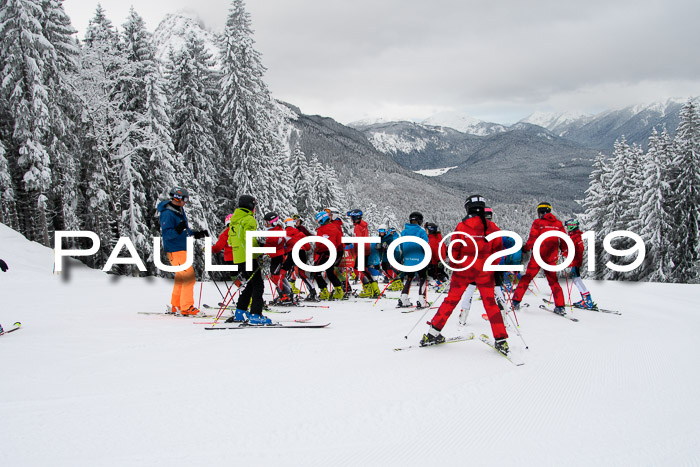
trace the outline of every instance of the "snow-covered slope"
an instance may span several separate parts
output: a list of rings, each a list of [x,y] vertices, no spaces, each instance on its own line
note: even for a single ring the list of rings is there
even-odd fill
[[[171,280],[115,277],[83,268],[71,267],[69,280],[52,274],[52,251],[32,243],[0,224],[0,255],[11,268],[0,276],[4,298],[0,322],[23,321],[23,330],[0,337],[1,376],[0,381],[0,465],[7,466],[151,466],[233,465],[290,466],[368,465],[373,466],[480,465],[694,465],[700,462],[700,407],[696,399],[700,358],[695,350],[700,317],[696,310],[700,286],[588,282],[596,302],[623,311],[622,317],[578,310],[578,324],[536,308],[541,297],[549,297],[545,280],[537,280],[538,294],[525,297],[533,306],[518,313],[522,333],[530,348],[526,352],[516,335],[509,340],[527,363],[517,368],[478,340],[394,353],[393,347],[417,342],[430,315],[399,313],[394,300],[331,302],[328,308],[301,308],[272,318],[314,317],[313,322],[332,322],[328,328],[304,330],[258,329],[206,332],[196,319],[140,315],[136,311],[160,310],[170,297]],[[480,301],[475,301],[466,332],[490,332]],[[203,284],[203,303],[215,303],[220,297],[211,283]],[[446,336],[458,335],[455,314],[444,329]],[[403,339],[416,322],[416,330]]]
[[[214,60],[218,63],[219,55],[219,51],[215,34],[204,27],[203,23],[199,18],[182,13],[178,14],[167,14],[159,24],[153,34],[153,40],[157,51],[156,56],[163,64],[168,58],[170,50],[177,51],[181,50],[185,45],[189,35],[194,35],[202,40]]]
[[[420,122],[425,125],[444,127],[451,128],[467,134],[482,136],[486,136],[507,131],[503,125],[483,121],[461,112],[451,111],[444,111],[433,115]]]

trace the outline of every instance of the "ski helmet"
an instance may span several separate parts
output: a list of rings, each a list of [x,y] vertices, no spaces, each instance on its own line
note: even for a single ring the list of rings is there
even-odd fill
[[[578,220],[574,219],[570,219],[565,222],[565,227],[566,225],[567,232],[571,232],[575,231],[579,229],[579,224]]]
[[[425,224],[425,228],[429,231],[428,232],[433,234],[438,232],[439,228],[439,226],[438,225],[434,223],[429,222]]]
[[[230,214],[228,214],[225,219],[225,224],[229,225],[230,221],[234,214],[232,213]]]
[[[170,190],[169,195],[171,199],[177,199],[185,202],[189,201],[189,194],[187,190],[183,188],[175,187]]]
[[[485,199],[482,195],[476,194],[477,195],[472,195],[467,198],[464,205],[467,214],[477,214],[484,211],[486,206]]]
[[[551,203],[543,202],[539,204],[537,208],[537,213],[540,214],[551,213],[552,209]]]
[[[330,217],[328,212],[326,211],[322,211],[318,213],[315,216],[316,221],[321,225],[323,225],[329,222],[330,221]]]
[[[338,218],[340,216],[340,212],[337,208],[331,207],[328,208],[324,210],[329,214],[329,216],[330,220],[334,220]]]
[[[296,223],[296,220],[292,218],[286,218],[284,222],[284,225],[287,227],[295,227]]]
[[[424,220],[422,213],[418,212],[412,212],[409,216],[409,222],[414,223],[421,225],[423,224],[423,218]]]
[[[380,235],[385,234],[386,234],[388,230],[386,224],[380,224],[378,228],[378,232]]]
[[[487,206],[484,210],[485,216],[486,219],[491,220],[492,220],[493,216],[493,212],[492,208],[488,207]]]
[[[348,212],[347,215],[352,219],[353,223],[359,223],[362,219],[363,213],[362,211],[358,209],[354,209],[354,210]]]
[[[238,203],[238,207],[247,209],[251,211],[254,211],[257,205],[257,201],[256,200],[253,196],[247,195],[241,195],[239,198]]]
[[[267,224],[272,225],[276,224],[279,220],[279,215],[275,212],[269,212],[264,215],[264,220]]]

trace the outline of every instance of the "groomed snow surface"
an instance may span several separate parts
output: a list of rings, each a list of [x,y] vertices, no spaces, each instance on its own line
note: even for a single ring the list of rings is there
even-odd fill
[[[517,335],[508,341],[523,354],[527,364],[518,368],[477,340],[394,353],[393,347],[417,342],[426,328],[420,312],[405,314],[395,309],[396,300],[332,302],[329,309],[299,308],[286,315],[270,314],[272,318],[313,317],[314,323],[332,322],[326,329],[252,329],[207,332],[197,319],[142,315],[136,311],[160,311],[169,300],[171,280],[115,277],[71,263],[67,277],[52,275],[53,252],[0,225],[0,255],[11,268],[0,275],[3,303],[0,320],[5,327],[21,320],[23,329],[0,337],[0,466],[269,466],[598,465],[698,465],[700,461],[700,426],[698,334],[700,324],[698,285],[623,284],[588,281],[595,300],[605,307],[621,310],[622,316],[583,311],[574,311],[578,324],[536,308],[539,301],[549,293],[545,280],[536,281],[541,294],[525,296],[531,307],[518,313],[522,332],[531,349],[525,351]],[[466,331],[491,333],[480,301],[475,301]],[[202,303],[216,303],[220,295],[210,282],[203,285]],[[446,336],[458,335],[455,313],[443,331]],[[419,319],[421,323],[406,341],[403,337]]]

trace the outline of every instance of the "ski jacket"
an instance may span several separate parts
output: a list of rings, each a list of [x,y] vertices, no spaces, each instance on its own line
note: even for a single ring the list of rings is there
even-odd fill
[[[184,208],[173,205],[170,200],[160,202],[157,208],[159,213],[159,217],[163,244],[163,248],[166,253],[171,253],[179,251],[185,251],[187,242],[186,238],[194,233],[189,227]],[[183,220],[186,224],[186,228],[180,233],[176,232],[176,228]]]
[[[258,230],[258,225],[253,215],[253,212],[245,208],[237,208],[234,213],[230,221],[230,226],[229,231],[228,242],[231,247],[234,263],[239,264],[245,262],[246,248],[246,238],[248,232]],[[259,246],[257,238],[254,238],[251,244],[255,247]],[[257,253],[253,257],[259,256]]]
[[[574,244],[574,258],[572,263],[569,267],[582,267],[583,263],[584,244],[580,230],[576,230],[569,233],[569,237],[570,236]]]
[[[314,236],[314,234],[308,230],[305,226],[301,225],[297,226],[299,227],[296,227],[298,231],[304,234],[304,236]]]
[[[273,247],[277,250],[273,253],[267,253],[268,256],[272,258],[284,255],[286,250],[285,243],[285,236],[281,237],[269,237],[265,238],[265,242],[262,246],[269,247]],[[279,224],[276,224],[271,228],[265,230],[269,231],[284,231],[283,227]]]
[[[233,257],[231,247],[228,245],[229,227],[226,227],[220,234],[218,239],[216,243],[212,246],[212,253],[217,253],[223,250],[224,254],[224,261],[233,261]]]
[[[485,237],[500,230],[496,224],[487,219],[487,226],[485,234],[483,223],[480,217],[474,216],[464,220],[457,225],[455,232],[462,232],[471,236],[474,240],[478,249],[474,265],[466,271],[483,271],[484,267],[484,263],[488,257],[494,253],[503,249],[502,237],[487,242]],[[474,261],[475,253],[475,245],[470,239],[456,233],[452,238],[452,255],[455,259],[451,266],[456,269],[460,269],[465,267]],[[465,243],[459,242],[460,239]]]
[[[344,236],[343,223],[343,221],[339,218],[336,219],[331,221],[329,224],[333,226],[338,230],[340,237]]]
[[[535,220],[532,225],[528,239],[523,248],[525,252],[532,250],[535,242],[540,235],[550,231],[559,231],[565,233],[563,225],[552,213],[546,213],[543,217]],[[540,250],[540,255],[545,262],[551,265],[555,265],[559,255],[560,248],[565,256],[568,250],[564,242],[555,237],[550,237],[542,243]]]
[[[343,248],[341,240],[341,235],[338,230],[337,226],[330,223],[325,224],[318,227],[316,236],[324,237],[330,240],[336,248],[338,255],[343,255]],[[328,251],[328,249],[325,244],[318,242],[315,247],[315,252],[318,253]]]
[[[369,237],[369,230],[367,222],[361,219],[360,223],[354,224],[354,237]],[[371,248],[370,244],[363,244],[364,255],[366,256],[370,254]],[[357,256],[358,250],[358,244],[353,244],[353,249]]]
[[[512,265],[520,265],[522,261],[522,248],[514,253],[513,253],[501,258],[499,264]],[[503,249],[508,249],[515,245],[515,240],[511,237],[505,236],[501,237],[503,245]]]
[[[429,242],[431,249],[432,255],[430,265],[437,265],[440,261],[440,257],[442,257],[444,261],[448,262],[447,253],[447,249],[446,244],[443,243],[442,247],[439,246],[443,238],[440,232],[433,234],[428,234]]]
[[[417,243],[411,242],[407,242],[400,245],[400,247],[403,259],[403,264],[406,266],[414,266],[420,263],[424,259],[425,255],[423,248]],[[426,232],[420,225],[416,224],[406,223],[404,229],[401,233],[401,237],[411,236],[420,238],[427,243],[430,243]]]
[[[299,240],[303,239],[306,235],[296,228],[292,227],[286,227],[285,231],[287,236],[284,238],[286,243],[286,247],[285,252],[290,254],[294,246]],[[309,242],[301,248],[306,251],[309,251],[311,246]]]

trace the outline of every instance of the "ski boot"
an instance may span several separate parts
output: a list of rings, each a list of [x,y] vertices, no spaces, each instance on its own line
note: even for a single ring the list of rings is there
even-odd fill
[[[345,293],[342,287],[339,286],[334,288],[334,291],[332,295],[332,299],[337,300],[341,300],[345,298]]]
[[[440,331],[435,328],[431,324],[430,328],[426,334],[424,334],[419,344],[421,346],[426,346],[440,344],[445,342],[445,338],[441,335]]]
[[[403,289],[403,284],[402,280],[398,279],[394,281],[389,288],[392,291],[402,291]]]
[[[294,283],[290,283],[291,290],[294,295],[298,295],[300,294],[300,290],[298,289]]]
[[[397,307],[409,307],[413,306],[411,303],[407,294],[402,294],[398,301]]]
[[[555,306],[553,312],[560,315],[565,315],[566,313],[565,307],[563,306]]]
[[[320,300],[330,300],[331,298],[329,291],[325,288],[323,290],[322,288],[319,297]]]
[[[310,289],[308,295],[304,298],[304,302],[305,301],[319,302],[320,300],[318,296],[317,291],[314,289]]]
[[[176,315],[180,314],[180,312],[179,308],[173,305],[168,305],[170,306],[166,306],[165,314],[171,314]]]
[[[374,281],[370,283],[370,285],[372,292],[372,298],[378,298],[381,294],[378,283],[375,281]]]
[[[572,306],[585,309],[597,309],[597,305],[592,301],[590,294],[590,292],[582,294],[582,300],[581,300],[572,304],[574,305]]]
[[[289,294],[290,293],[281,292],[274,301],[273,304],[283,306],[291,306],[296,304],[293,295]]]
[[[248,316],[248,323],[251,325],[261,326],[264,325],[271,325],[272,321],[267,317],[263,316],[262,314],[258,314],[250,313]]]
[[[428,303],[426,298],[425,297],[421,297],[417,300],[416,305],[416,307],[419,308],[424,309],[429,307],[429,303]]]
[[[363,285],[363,289],[362,290],[359,294],[359,298],[372,298],[374,294],[370,283],[367,283]]]
[[[181,316],[202,317],[206,314],[202,312],[197,308],[192,305],[186,310],[180,311]]]
[[[503,339],[496,339],[494,345],[495,349],[497,350],[504,355],[508,355],[509,351],[509,346],[506,339],[502,338]]]
[[[459,326],[466,326],[466,324],[470,310],[470,309],[466,308],[468,309],[462,309],[459,316]]]
[[[248,320],[248,311],[246,310],[239,309],[237,308],[234,312],[233,316],[229,317],[225,322],[226,323],[231,323],[244,322]]]

